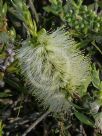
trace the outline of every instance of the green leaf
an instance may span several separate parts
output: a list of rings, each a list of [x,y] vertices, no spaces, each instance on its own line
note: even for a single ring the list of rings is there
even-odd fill
[[[22,13],[18,12],[16,11],[18,10],[14,10],[11,6],[9,9],[10,14],[11,14],[17,18],[18,19],[22,21],[24,20],[23,15],[22,17]]]
[[[7,43],[9,39],[9,37],[7,33],[5,32],[1,32],[0,35],[0,41],[3,43]]]
[[[6,55],[7,54],[3,52],[3,53],[0,54],[0,59],[5,59]]]
[[[92,122],[87,116],[82,113],[78,112],[75,111],[74,113],[77,118],[83,123],[90,126],[94,126],[93,120]]]
[[[100,6],[102,9],[102,1],[100,1],[102,0],[98,1],[99,8]]]
[[[83,0],[78,0],[78,5],[80,8],[81,4],[82,6]]]
[[[57,0],[48,0],[50,1],[50,3],[58,5],[57,4]]]
[[[50,6],[43,7],[44,10],[49,13],[49,12],[53,11],[52,10],[51,6]]]
[[[85,108],[83,108],[73,103],[71,103],[72,105],[73,106],[77,109],[81,110]]]
[[[93,3],[89,5],[88,6],[89,11],[90,10],[94,10],[94,3]]]
[[[13,95],[9,94],[11,93],[0,92],[0,98],[5,98]]]
[[[100,89],[100,80],[99,75],[99,71],[98,69],[97,71],[95,66],[93,66],[92,73],[92,82],[95,88],[96,87],[98,89]]]
[[[17,67],[11,66],[7,68],[7,70],[9,73],[13,73],[17,71],[19,69],[15,68]]]
[[[102,90],[102,82],[101,80],[100,87],[101,92]]]
[[[20,87],[18,82],[12,79],[10,79],[6,78],[5,82],[14,88],[17,88],[15,89],[20,90]]]
[[[0,119],[0,136],[3,136],[3,131],[4,125]]]
[[[102,136],[102,134],[96,134],[96,136]]]
[[[2,16],[5,17],[6,16],[7,8],[7,4],[5,3],[2,9]]]

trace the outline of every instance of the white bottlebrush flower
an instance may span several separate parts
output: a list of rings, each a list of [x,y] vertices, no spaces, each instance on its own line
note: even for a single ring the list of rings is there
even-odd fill
[[[25,45],[18,50],[17,56],[20,62],[22,68],[22,72],[25,76],[27,80],[30,84],[33,91],[35,95],[42,103],[45,107],[50,107],[48,108],[52,111],[60,112],[61,111],[68,110],[69,103],[68,101],[71,97],[72,95],[76,93],[79,95],[83,95],[85,92],[88,85],[90,81],[90,66],[88,58],[83,55],[76,47],[76,44],[74,40],[70,38],[66,32],[63,29],[59,28],[54,32],[50,33],[44,32],[40,32],[38,33],[37,42],[34,44]]]

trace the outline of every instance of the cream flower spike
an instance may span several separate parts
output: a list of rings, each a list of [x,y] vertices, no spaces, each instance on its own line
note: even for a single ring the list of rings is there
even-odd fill
[[[34,44],[25,45],[21,47],[18,51],[17,56],[20,62],[21,68],[22,68],[22,72],[24,75],[26,79],[30,84],[32,90],[37,99],[39,99],[44,107],[48,108],[53,112],[57,112],[68,111],[70,106],[69,101],[72,99],[70,99],[73,94],[77,94],[80,96],[84,95],[86,91],[87,87],[90,82],[90,62],[88,57],[84,57],[84,55],[76,48],[76,44],[74,40],[67,35],[69,34],[65,32],[63,28],[58,28],[57,30],[51,33],[45,32],[47,31],[42,31],[38,33],[37,42]]]

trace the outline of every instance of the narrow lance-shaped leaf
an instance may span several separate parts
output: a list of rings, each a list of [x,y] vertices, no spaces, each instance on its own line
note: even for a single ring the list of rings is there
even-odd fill
[[[77,118],[83,123],[90,126],[94,126],[93,120],[92,122],[85,114],[84,116],[84,114],[77,111],[74,112],[74,113]]]

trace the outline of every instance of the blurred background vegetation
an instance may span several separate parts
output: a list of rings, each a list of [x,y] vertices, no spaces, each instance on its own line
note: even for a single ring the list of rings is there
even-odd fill
[[[28,89],[26,83],[22,77],[20,67],[16,58],[16,50],[22,46],[22,42],[28,40],[30,36],[35,35],[35,29],[39,30],[44,27],[49,32],[58,28],[56,27],[64,26],[70,35],[72,37],[73,37],[78,44],[77,48],[83,51],[85,54],[90,56],[92,65],[92,82],[87,89],[87,94],[80,99],[77,95],[73,100],[73,104],[72,113],[64,117],[57,116],[53,117],[51,113],[41,122],[33,129],[26,136],[101,136],[102,134],[102,71],[102,0],[0,0],[0,136],[22,136],[26,129],[45,112],[41,106],[40,107],[35,98]]]

